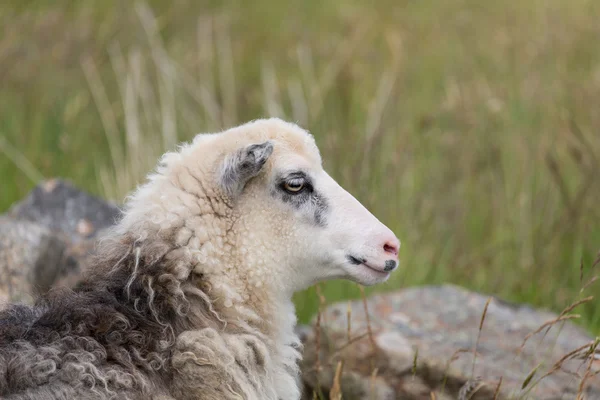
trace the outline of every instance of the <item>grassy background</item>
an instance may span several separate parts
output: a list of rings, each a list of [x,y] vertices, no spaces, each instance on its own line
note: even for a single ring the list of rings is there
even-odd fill
[[[600,247],[599,173],[600,167],[600,2],[589,0],[509,0],[381,1],[349,0],[297,2],[180,0],[142,3],[115,1],[3,1],[0,13],[0,212],[24,196],[41,177],[63,176],[95,194],[119,200],[150,170],[163,150],[200,132],[214,131],[262,116],[279,116],[298,122],[315,133],[329,173],[402,238],[401,268],[381,291],[412,285],[449,282],[559,311],[580,296],[581,283],[594,274],[591,263]],[[358,295],[357,287],[344,281],[322,285],[329,302]],[[582,323],[595,333],[600,327],[599,301],[581,307]],[[303,321],[315,312],[318,302],[313,288],[296,297]]]

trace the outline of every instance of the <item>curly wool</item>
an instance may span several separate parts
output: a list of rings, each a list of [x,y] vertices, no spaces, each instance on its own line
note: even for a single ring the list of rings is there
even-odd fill
[[[273,362],[269,348],[271,340],[257,328],[246,322],[224,320],[202,288],[201,275],[189,280],[190,270],[182,267],[182,254],[175,257],[175,251],[153,242],[144,252],[137,246],[120,244],[121,249],[130,248],[118,259],[108,259],[97,265],[84,281],[72,290],[66,289],[55,290],[32,306],[14,305],[0,312],[0,396],[10,400],[57,399],[219,399],[277,399],[275,387],[269,384],[272,377],[268,376]],[[110,247],[116,255],[122,253],[114,251],[118,244],[111,240]],[[297,375],[296,367],[291,364],[288,373]],[[170,258],[177,260],[173,263],[164,262]]]

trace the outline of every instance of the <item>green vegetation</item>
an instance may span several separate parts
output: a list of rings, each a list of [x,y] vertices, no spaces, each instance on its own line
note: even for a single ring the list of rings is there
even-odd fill
[[[580,296],[582,261],[584,282],[595,274],[592,263],[600,246],[600,181],[596,174],[600,169],[600,50],[596,43],[600,33],[600,1],[581,0],[483,1],[479,0],[365,1],[338,0],[334,2],[216,1],[126,2],[16,0],[0,6],[0,211],[25,195],[41,177],[64,176],[93,193],[119,200],[151,169],[161,151],[200,132],[214,131],[269,114],[296,121],[316,134],[328,171],[402,239],[401,270],[379,291],[420,284],[452,282],[512,300],[560,310]],[[351,283],[331,282],[321,286],[328,302],[359,295]],[[592,330],[600,328],[600,299],[579,308],[583,323]],[[318,299],[313,289],[296,297],[302,320],[316,311]]]

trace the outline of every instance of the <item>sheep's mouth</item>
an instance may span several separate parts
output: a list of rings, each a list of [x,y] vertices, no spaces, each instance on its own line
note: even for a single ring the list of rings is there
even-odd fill
[[[346,257],[350,264],[363,266],[380,276],[384,276],[388,275],[390,271],[383,270],[377,269],[369,265],[369,264],[365,258],[359,258],[351,255],[347,255]]]

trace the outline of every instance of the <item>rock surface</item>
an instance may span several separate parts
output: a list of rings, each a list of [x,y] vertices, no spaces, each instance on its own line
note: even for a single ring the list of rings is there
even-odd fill
[[[53,179],[41,183],[22,201],[14,205],[8,212],[8,216],[19,221],[30,221],[47,228],[54,232],[61,233],[76,241],[96,236],[99,231],[113,224],[117,219],[120,213],[118,207],[91,195],[76,188],[66,181],[58,179]]]
[[[581,376],[600,371],[600,365],[589,363],[585,353],[593,339],[582,330],[567,321],[532,335],[544,323],[556,319],[557,315],[526,306],[512,305],[495,298],[490,299],[480,331],[480,325],[488,297],[448,285],[405,289],[394,293],[374,296],[367,300],[369,324],[362,301],[335,304],[327,308],[313,325],[297,327],[305,345],[302,367],[306,399],[311,399],[317,387],[326,399],[418,400],[515,399],[575,399],[580,388]],[[88,256],[102,230],[113,224],[121,213],[117,207],[76,189],[65,181],[51,180],[38,185],[26,199],[12,207],[5,216],[0,216],[0,302],[11,301],[29,302],[52,286],[73,284],[89,261]],[[600,383],[597,375],[586,379],[581,400],[600,399]],[[583,349],[544,377],[563,356],[579,347]],[[526,383],[533,370],[534,376]]]
[[[0,217],[0,304],[9,301],[31,303],[34,297],[46,291],[52,286],[73,284],[77,279],[81,270],[86,264],[88,255],[94,246],[95,239],[102,230],[114,223],[120,213],[117,207],[77,189],[66,181],[55,179],[41,183],[22,201],[14,205],[5,216]]]
[[[557,315],[526,306],[512,305],[495,298],[490,300],[480,334],[479,327],[488,297],[448,285],[439,287],[423,287],[406,289],[390,294],[372,296],[368,301],[369,316],[373,341],[370,340],[363,302],[357,301],[332,305],[321,314],[319,339],[313,331],[305,332],[304,379],[311,393],[318,380],[326,393],[333,385],[333,375],[339,361],[344,360],[343,373],[340,381],[344,399],[495,399],[562,399],[575,399],[589,364],[591,374],[599,369],[583,357],[562,362],[561,368],[540,380],[566,354],[580,347],[593,342],[593,338],[571,323],[559,323],[532,336],[523,344],[526,337],[548,321],[554,320]],[[582,399],[600,399],[600,382],[597,375],[586,379]],[[316,374],[318,346],[321,373]],[[350,310],[350,340],[348,340],[348,306]],[[536,373],[526,386],[525,381],[535,368]],[[501,377],[502,381],[497,396],[495,392]],[[578,354],[583,355],[589,346]],[[475,345],[478,352],[473,356]]]

